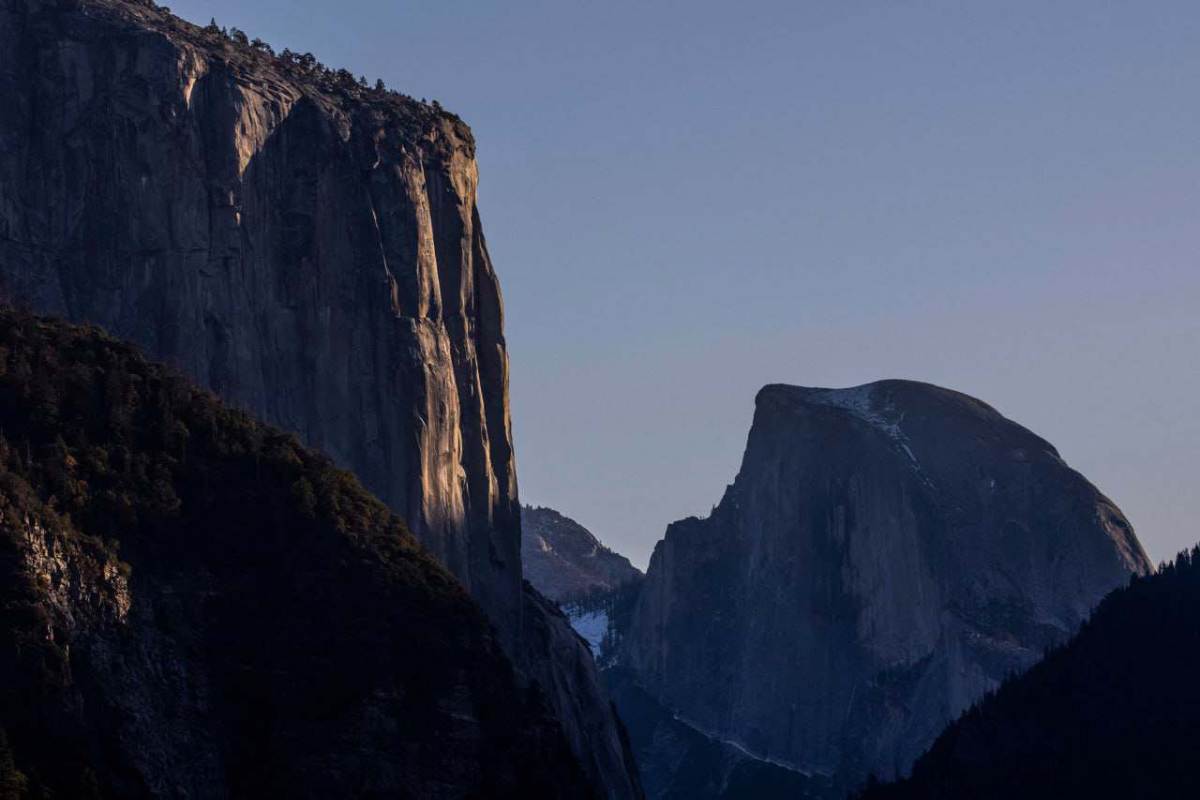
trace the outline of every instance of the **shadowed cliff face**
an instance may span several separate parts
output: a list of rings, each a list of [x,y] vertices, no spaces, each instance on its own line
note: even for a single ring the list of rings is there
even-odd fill
[[[228,399],[329,454],[402,516],[418,539],[463,582],[491,619],[508,654],[527,679],[573,686],[574,693],[546,692],[594,782],[613,798],[637,796],[635,771],[620,745],[617,723],[599,686],[572,684],[595,676],[587,650],[565,623],[528,599],[521,584],[519,511],[509,418],[502,302],[475,206],[477,176],[471,131],[453,115],[395,94],[371,91],[310,64],[287,62],[184,22],[149,4],[130,0],[2,0],[0,9],[0,283],[12,300],[52,314],[93,322],[140,345]],[[552,662],[543,650],[548,630],[560,651]]]
[[[1070,634],[1104,593],[1151,567],[1128,523],[1112,503],[1062,461],[1051,445],[972,398],[929,385],[888,380],[846,391],[770,386],[761,391],[741,470],[710,518],[676,522],[656,548],[622,656],[646,690],[697,728],[775,762],[853,783],[873,771],[884,777],[904,772],[947,723],[1010,672],[1029,667],[1047,647]]]

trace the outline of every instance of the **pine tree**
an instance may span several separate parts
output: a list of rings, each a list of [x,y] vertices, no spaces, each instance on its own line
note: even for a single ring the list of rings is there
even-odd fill
[[[25,797],[28,786],[28,781],[25,775],[17,769],[13,755],[4,729],[0,727],[0,800],[21,800]]]

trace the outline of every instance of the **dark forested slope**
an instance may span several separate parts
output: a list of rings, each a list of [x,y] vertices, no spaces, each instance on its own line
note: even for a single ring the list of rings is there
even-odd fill
[[[1173,798],[1200,796],[1197,756],[1200,751],[1200,565],[1199,547],[1158,571],[1110,594],[1076,636],[1023,675],[1008,682],[948,728],[916,764],[911,779],[866,791],[865,800],[901,800],[927,798]]]
[[[456,580],[422,551],[403,523],[351,476],[275,429],[260,424],[96,330],[0,311],[0,743],[0,797],[480,797],[589,796],[576,762],[535,689],[521,690],[484,617]]]

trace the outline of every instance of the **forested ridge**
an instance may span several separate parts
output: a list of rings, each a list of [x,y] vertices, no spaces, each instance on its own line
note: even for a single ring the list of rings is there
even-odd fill
[[[906,800],[910,798],[1167,798],[1196,797],[1200,792],[1196,760],[1200,745],[1200,546],[1108,595],[1077,634],[1026,673],[1008,681],[951,725],[915,765],[910,778],[891,785],[870,787],[862,800]]]
[[[98,330],[0,310],[0,798],[90,798],[195,794],[242,797],[589,795],[560,730],[534,689],[520,690],[486,620],[455,579],[425,554],[400,520],[350,475],[288,435],[254,420]]]

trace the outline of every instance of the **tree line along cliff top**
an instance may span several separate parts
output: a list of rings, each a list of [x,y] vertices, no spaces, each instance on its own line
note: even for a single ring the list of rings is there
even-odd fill
[[[236,76],[246,83],[282,82],[290,85],[302,94],[323,100],[345,112],[367,109],[386,115],[388,123],[401,129],[413,139],[435,140],[438,128],[452,129],[457,144],[474,157],[474,139],[469,127],[460,117],[442,107],[438,100],[426,101],[386,87],[381,79],[370,81],[343,68],[330,67],[322,63],[311,53],[300,53],[284,48],[277,52],[272,45],[234,27],[223,27],[214,20],[206,26],[196,25],[172,14],[170,7],[147,0],[60,0],[50,13],[77,12],[88,18],[103,21],[135,35],[141,30],[161,34],[177,46],[189,47],[201,53],[209,60],[223,64]],[[26,0],[18,0],[36,9],[39,5]]]

